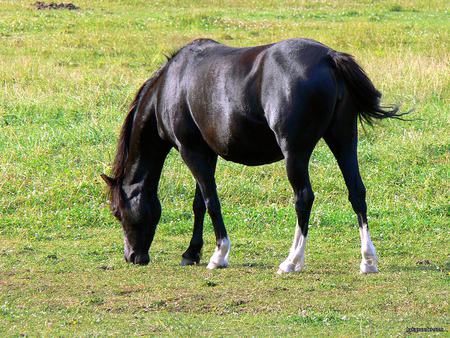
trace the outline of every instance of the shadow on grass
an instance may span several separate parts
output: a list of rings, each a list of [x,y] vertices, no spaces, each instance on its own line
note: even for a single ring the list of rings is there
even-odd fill
[[[391,272],[419,272],[423,271],[436,272],[444,273],[450,271],[450,266],[448,263],[443,266],[439,266],[439,265],[432,263],[434,264],[426,265],[411,265],[405,266],[395,265],[385,266],[382,271]]]
[[[247,262],[249,263],[234,264],[233,267],[240,268],[249,269],[247,268],[256,269],[266,269],[264,270],[271,269],[276,269],[277,267],[276,265],[258,262]]]

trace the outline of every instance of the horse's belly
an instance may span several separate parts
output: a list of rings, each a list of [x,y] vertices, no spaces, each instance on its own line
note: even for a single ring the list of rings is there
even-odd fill
[[[199,102],[194,100],[190,101],[191,115],[203,138],[210,147],[217,154],[226,160],[248,165],[260,165],[272,163],[283,159],[283,155],[276,140],[274,132],[270,128],[265,118],[263,110],[255,100],[250,100],[246,97],[242,98],[236,94],[236,98],[225,96],[221,96],[217,94],[217,100],[207,100]],[[258,97],[255,93],[251,92],[246,96],[251,97]],[[224,102],[221,106],[217,106],[217,101]]]
[[[261,152],[257,150],[253,149],[246,149],[249,151],[233,151],[226,154],[218,154],[223,158],[228,161],[230,161],[250,166],[255,166],[273,163],[278,161],[284,158],[284,157],[280,149],[273,149],[270,151]]]

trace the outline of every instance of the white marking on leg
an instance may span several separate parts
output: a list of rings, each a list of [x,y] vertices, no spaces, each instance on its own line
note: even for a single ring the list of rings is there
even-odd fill
[[[297,223],[293,243],[288,256],[285,261],[281,263],[278,270],[278,274],[286,273],[291,272],[297,272],[302,270],[304,266],[305,256],[305,250],[307,239],[301,232],[300,228]]]
[[[363,226],[359,228],[361,243],[361,252],[362,258],[360,266],[360,273],[374,273],[378,272],[377,264],[378,260],[375,248],[371,240],[369,230],[367,224],[363,224]]]
[[[215,251],[211,258],[210,259],[208,266],[207,264],[207,269],[210,269],[223,268],[228,266],[228,259],[231,246],[231,243],[228,237],[224,237],[226,238],[221,239],[220,243],[216,246]]]
[[[293,255],[299,243],[301,236],[301,232],[300,228],[297,223],[292,245],[290,249],[289,255]]]

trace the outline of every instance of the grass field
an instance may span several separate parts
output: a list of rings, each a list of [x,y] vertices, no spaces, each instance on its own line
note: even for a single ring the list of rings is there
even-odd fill
[[[75,1],[80,10],[35,10],[31,1],[0,1],[0,336],[144,335],[288,336],[338,336],[403,335],[410,327],[449,329],[449,190],[450,17],[448,1],[229,1],[226,5],[218,1]],[[353,53],[383,94],[385,102],[401,102],[404,109],[415,108],[412,122],[386,121],[360,135],[359,151],[361,170],[368,192],[369,218],[373,240],[380,258],[379,275],[359,275],[359,239],[356,218],[348,202],[346,189],[334,158],[322,141],[315,150],[310,166],[315,198],[306,258],[307,268],[303,273],[280,276],[275,271],[288,252],[294,230],[295,221],[291,189],[287,182],[283,162],[254,169],[219,160],[217,179],[225,221],[233,244],[229,269],[209,272],[204,266],[180,267],[181,254],[189,244],[193,219],[191,205],[194,193],[194,181],[175,150],[169,155],[159,189],[164,212],[151,251],[151,265],[142,268],[123,263],[123,241],[120,226],[110,215],[104,185],[98,174],[109,171],[121,122],[137,88],[164,62],[166,55],[197,37],[208,37],[233,46],[250,46],[295,37],[314,38],[338,50]],[[215,243],[210,219],[206,219],[204,261],[208,261]]]

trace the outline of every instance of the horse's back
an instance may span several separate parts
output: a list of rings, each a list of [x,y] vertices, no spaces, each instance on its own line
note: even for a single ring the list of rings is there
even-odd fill
[[[326,71],[320,69],[329,48],[312,40],[292,39],[271,45],[243,48],[234,48],[223,45],[211,40],[199,40],[184,47],[175,57],[167,71],[165,83],[164,107],[166,111],[165,123],[172,125],[168,128],[180,146],[200,138],[219,155],[229,160],[250,165],[270,163],[283,158],[276,131],[282,123],[290,123],[287,118],[294,113],[288,110],[307,101],[308,91],[320,84]]]

